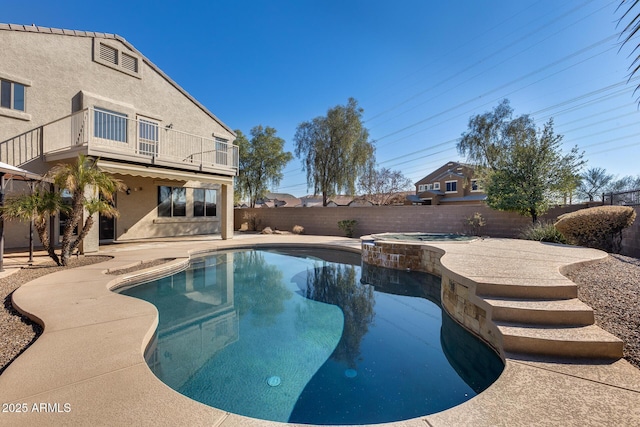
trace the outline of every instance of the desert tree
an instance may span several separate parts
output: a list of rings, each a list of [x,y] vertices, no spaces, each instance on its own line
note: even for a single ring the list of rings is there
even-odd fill
[[[237,137],[235,141],[239,148],[240,163],[238,177],[236,183],[237,190],[249,199],[250,207],[255,207],[256,201],[267,193],[269,186],[277,186],[283,177],[283,169],[293,157],[291,153],[284,151],[285,140],[276,136],[277,130],[271,127],[258,125],[252,128],[250,141],[241,131],[236,130]]]
[[[369,132],[363,125],[362,119],[363,109],[359,107],[355,99],[349,98],[347,105],[338,105],[328,110],[327,114],[302,123],[298,125],[294,139],[296,146],[295,152],[296,156],[303,159],[303,166],[307,176],[307,185],[313,188],[314,194],[322,194],[323,206],[327,205],[328,197],[343,191],[353,195],[357,179],[365,171],[368,164],[372,161],[374,154],[374,145],[369,139]]]
[[[580,175],[580,183],[578,187],[578,193],[581,197],[590,201],[593,201],[595,197],[601,194],[614,179],[614,175],[607,174],[606,169],[596,167],[588,169]]]
[[[369,201],[375,205],[388,205],[398,194],[411,188],[412,184],[411,180],[405,177],[402,172],[385,168],[376,169],[374,165],[370,165],[360,177],[358,183],[361,192],[365,200]]]
[[[503,100],[492,112],[472,117],[469,122],[469,127],[458,143],[459,153],[467,157],[467,161],[475,165],[479,170],[487,197],[487,203],[492,209],[517,212],[523,215],[531,216],[534,224],[538,217],[547,211],[551,203],[574,189],[577,182],[578,171],[584,163],[582,155],[575,146],[566,154],[561,151],[562,136],[554,133],[552,119],[547,122],[542,129],[538,129],[530,115],[523,115],[513,118],[513,111],[507,100]]]

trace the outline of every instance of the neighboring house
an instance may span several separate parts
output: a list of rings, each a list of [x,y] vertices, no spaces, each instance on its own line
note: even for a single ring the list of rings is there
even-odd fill
[[[455,162],[448,162],[420,180],[415,184],[416,188],[415,197],[407,197],[410,202],[430,205],[447,204],[477,204],[486,200],[486,195],[479,186],[478,180],[474,175],[474,170],[472,166],[466,164]]]
[[[336,196],[332,196],[327,199],[327,207],[349,206],[354,200],[354,196],[344,195],[334,195]]]
[[[374,206],[374,205],[371,201],[367,200],[363,197],[357,197],[347,204],[348,207],[367,207]]]
[[[265,197],[261,198],[256,201],[256,207],[297,207],[301,206],[301,199],[297,198],[291,194],[285,193],[267,193]]]
[[[224,240],[233,237],[233,182],[238,168],[238,152],[233,131],[123,38],[110,34],[29,26],[0,24],[0,44],[2,51],[0,63],[1,96],[0,113],[0,161],[41,174],[59,162],[74,162],[80,152],[97,158],[99,167],[125,182],[126,191],[116,194],[116,206],[120,212],[119,219],[96,218],[96,225],[84,241],[84,252],[96,251],[100,241],[126,240],[141,238],[220,233]],[[28,225],[13,221],[5,228],[7,247],[27,246]],[[58,234],[61,220],[56,219],[55,229]]]
[[[300,198],[301,202],[301,207],[322,207],[323,203],[322,196],[314,195],[307,195]]]
[[[345,195],[337,195],[327,198],[327,207],[341,207],[339,206],[347,207],[372,206],[373,204],[363,199],[362,197]],[[309,195],[301,198],[301,206],[306,207],[322,207],[322,196],[316,195]]]

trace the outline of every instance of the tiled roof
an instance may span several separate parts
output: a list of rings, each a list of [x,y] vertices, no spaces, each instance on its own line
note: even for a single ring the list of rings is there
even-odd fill
[[[125,42],[127,41],[125,39],[115,34],[97,32],[77,30],[62,29],[45,27],[33,25],[9,24],[0,23],[0,30],[5,30],[42,33],[63,35],[85,37],[94,37],[115,39]]]
[[[0,23],[0,30],[49,34],[83,37],[113,39],[121,42],[141,57],[143,61],[169,82],[173,86],[178,90],[224,128],[235,136],[235,132],[225,124],[204,106],[173,80],[158,67],[154,64],[124,38],[115,34],[87,31],[52,28],[33,25],[10,24]]]
[[[443,191],[439,190],[426,190],[420,193],[419,192],[419,196],[423,198],[426,197],[431,197],[435,195],[436,196],[441,196],[445,194]]]
[[[451,202],[472,201],[483,201],[487,198],[486,194],[478,194],[474,195],[470,195],[461,197],[446,197],[441,199],[440,202],[442,203]]]

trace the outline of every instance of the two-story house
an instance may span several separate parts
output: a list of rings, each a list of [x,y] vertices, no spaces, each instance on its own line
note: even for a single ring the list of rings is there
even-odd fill
[[[233,144],[236,133],[123,38],[117,35],[31,26],[0,24],[0,161],[43,175],[57,163],[75,161],[79,153],[94,157],[99,167],[123,181],[127,190],[116,194],[116,206],[120,213],[119,219],[96,218],[97,225],[84,242],[84,252],[96,251],[100,241],[218,233],[225,239],[233,237],[233,183],[238,167],[238,148]],[[12,220],[5,228],[7,247],[26,246],[28,226]],[[22,191],[17,184],[12,191]]]
[[[474,175],[474,168],[467,164],[452,161],[442,166],[415,183],[416,189],[415,197],[410,200],[429,205],[448,204],[477,204],[486,200],[486,195],[482,190],[477,179]]]

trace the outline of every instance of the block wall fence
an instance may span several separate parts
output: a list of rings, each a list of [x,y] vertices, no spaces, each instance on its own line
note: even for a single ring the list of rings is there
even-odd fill
[[[291,231],[296,224],[304,227],[304,234],[345,236],[336,223],[341,220],[352,219],[357,221],[354,237],[371,234],[389,232],[426,232],[463,233],[467,232],[465,219],[471,217],[475,212],[479,212],[487,222],[480,232],[483,236],[513,238],[518,236],[523,228],[531,223],[531,218],[512,213],[496,211],[484,205],[459,205],[453,206],[434,205],[430,206],[390,206],[356,207],[270,208],[234,209],[234,222],[236,231],[251,216],[255,216],[258,231],[267,226],[274,229]],[[623,235],[623,254],[640,258],[640,207],[636,207],[637,218],[632,227],[626,230]],[[573,205],[552,209],[540,219],[553,221],[562,214],[582,209],[586,205]]]

